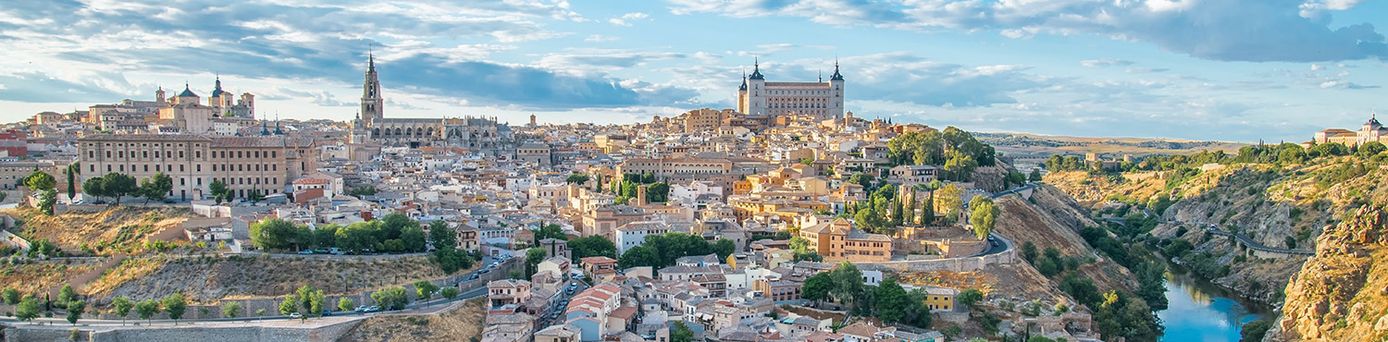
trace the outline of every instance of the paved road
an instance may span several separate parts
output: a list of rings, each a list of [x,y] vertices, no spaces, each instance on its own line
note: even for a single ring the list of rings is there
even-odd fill
[[[1297,249],[1292,249],[1267,246],[1247,236],[1240,233],[1226,231],[1219,228],[1216,224],[1205,222],[1185,222],[1173,219],[1167,221],[1168,224],[1183,225],[1193,225],[1199,227],[1209,233],[1222,236],[1234,237],[1240,244],[1257,251],[1280,254],[1307,256],[1314,256],[1315,250]],[[1117,218],[1108,217],[1101,219],[1111,223],[1120,224],[1126,224],[1125,219]],[[1151,216],[1150,212],[1144,212]]]

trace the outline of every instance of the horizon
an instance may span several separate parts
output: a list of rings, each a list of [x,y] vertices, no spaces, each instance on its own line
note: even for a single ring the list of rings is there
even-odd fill
[[[157,86],[176,93],[180,82],[205,97],[217,76],[229,91],[255,93],[262,118],[278,113],[284,118],[350,120],[356,112],[368,51],[375,55],[384,94],[386,117],[498,116],[499,121],[521,123],[533,112],[545,123],[628,123],[700,108],[732,108],[735,90],[756,59],[768,81],[812,81],[841,64],[846,81],[845,109],[859,116],[985,132],[1097,138],[1172,139],[1250,143],[1258,140],[1301,142],[1324,128],[1356,128],[1382,102],[1388,50],[1379,27],[1388,26],[1388,3],[1344,0],[1200,2],[1155,0],[1127,3],[1092,2],[911,4],[823,1],[792,4],[681,0],[632,4],[547,2],[526,4],[478,3],[456,4],[290,5],[248,3],[219,8],[198,2],[176,4],[39,2],[0,8],[0,46],[14,55],[0,62],[0,121],[16,122],[42,111],[65,112],[127,99],[151,100]]]

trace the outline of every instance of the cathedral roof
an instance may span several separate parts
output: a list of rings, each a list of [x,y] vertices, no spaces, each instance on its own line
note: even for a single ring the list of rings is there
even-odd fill
[[[1372,115],[1371,118],[1363,125],[1369,126],[1373,126],[1377,127],[1378,126],[1382,126],[1378,120],[1376,120],[1376,115]]]
[[[226,93],[222,90],[221,83],[219,77],[216,78],[214,90],[212,92],[210,96],[214,98],[220,97],[223,93]]]
[[[199,95],[197,95],[191,91],[187,84],[185,84],[185,89],[177,96],[180,97],[196,97]]]
[[[835,68],[833,73],[830,79],[832,80],[841,81],[845,80],[841,74],[840,75],[838,62],[836,60],[835,64]]]

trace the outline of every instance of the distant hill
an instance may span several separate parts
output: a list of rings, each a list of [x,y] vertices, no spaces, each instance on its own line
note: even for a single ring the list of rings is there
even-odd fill
[[[1230,142],[1153,138],[1076,137],[1064,136],[1053,136],[1024,133],[988,133],[976,132],[972,134],[980,141],[991,145],[1006,155],[1021,158],[1043,158],[1055,154],[1080,154],[1090,152],[1106,154],[1130,154],[1134,155],[1194,153],[1203,150],[1222,150],[1228,152],[1236,151],[1247,144]]]

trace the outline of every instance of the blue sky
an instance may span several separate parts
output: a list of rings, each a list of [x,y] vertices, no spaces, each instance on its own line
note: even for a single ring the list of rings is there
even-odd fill
[[[0,120],[16,121],[40,111],[66,111],[125,98],[150,99],[158,86],[177,91],[187,81],[195,92],[207,95],[217,74],[229,91],[257,93],[259,113],[284,117],[348,119],[355,115],[367,48],[375,50],[390,117],[495,116],[520,124],[531,112],[548,122],[627,122],[704,107],[729,107],[741,73],[758,57],[769,80],[806,81],[831,72],[837,58],[847,79],[848,109],[858,115],[985,131],[1012,131],[1085,136],[1125,136],[1252,141],[1307,140],[1313,131],[1327,127],[1357,127],[1374,107],[1386,108],[1388,2],[1362,0],[906,0],[724,1],[718,0],[541,2],[503,1],[352,3],[341,2],[199,1],[163,2],[94,0],[17,2],[0,7],[0,110]]]

